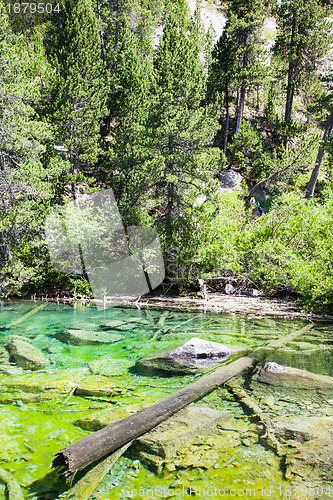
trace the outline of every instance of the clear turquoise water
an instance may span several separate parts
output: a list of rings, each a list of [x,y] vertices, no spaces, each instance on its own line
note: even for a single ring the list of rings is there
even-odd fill
[[[69,369],[87,370],[89,361],[104,358],[125,359],[133,364],[139,359],[181,344],[193,337],[246,347],[251,349],[281,337],[305,325],[305,321],[268,318],[246,318],[238,315],[145,308],[119,307],[100,310],[93,306],[47,303],[34,314],[26,314],[42,304],[30,302],[10,302],[0,307],[0,340],[10,334],[20,335],[44,352],[50,361],[50,371],[56,375],[66,374]],[[16,400],[11,403],[1,402],[0,411],[2,425],[0,445],[0,467],[10,471],[21,484],[28,485],[48,472],[54,454],[62,447],[89,433],[72,424],[79,418],[110,406],[108,402],[91,400],[72,395],[67,401],[56,400],[27,402]],[[150,404],[181,388],[193,380],[195,376],[177,377],[145,377],[128,371],[126,367],[122,373],[111,378],[114,384],[128,391],[111,399],[115,409],[115,420],[121,418],[123,409],[136,409]],[[126,477],[132,487],[142,483],[154,485],[166,484],[143,467],[135,473],[129,467],[129,460],[124,458],[120,460],[113,473],[104,480],[102,491],[91,498],[101,499],[125,498],[121,492]],[[108,321],[119,320],[126,324],[121,332],[114,332],[123,336],[120,341],[110,345],[86,346],[74,346],[57,340],[55,335],[63,330],[76,329],[95,331],[105,331]],[[315,372],[333,375],[333,370],[330,356],[332,324],[318,324],[302,341],[322,344],[328,348],[321,358],[298,357],[294,360],[294,366],[310,369]],[[243,453],[243,462],[232,470],[206,471],[206,479],[218,485],[242,484],[242,471],[257,469],[259,484],[266,484],[259,469],[263,464],[253,465],[251,455],[247,459]],[[216,390],[204,399],[204,403],[216,408],[223,406]],[[281,470],[270,467],[272,479],[282,481]],[[272,455],[266,450],[261,450],[263,463]],[[19,379],[29,381],[34,375],[27,372]],[[229,409],[239,411],[236,404],[229,403]],[[0,381],[8,382],[8,378],[0,374]]]

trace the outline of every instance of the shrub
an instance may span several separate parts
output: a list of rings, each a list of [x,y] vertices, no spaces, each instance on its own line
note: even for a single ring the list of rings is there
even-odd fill
[[[292,289],[300,295],[304,304],[312,308],[323,308],[332,311],[333,303],[333,203],[331,199],[322,204],[318,204],[314,200],[306,201],[291,195],[284,195],[275,201],[270,212],[259,219],[244,231],[240,240],[240,246],[243,256],[243,264],[249,276],[259,284],[265,291],[276,292],[285,288]]]

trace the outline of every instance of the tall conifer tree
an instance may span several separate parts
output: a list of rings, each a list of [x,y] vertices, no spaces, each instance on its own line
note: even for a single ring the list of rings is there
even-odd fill
[[[181,1],[176,4],[168,4],[166,21],[162,37],[155,60],[155,84],[150,117],[151,137],[151,149],[159,160],[161,171],[157,184],[156,194],[162,204],[163,212],[159,214],[159,221],[163,226],[163,230],[166,240],[166,249],[186,241],[185,233],[191,230],[191,222],[188,209],[193,205],[193,196],[202,194],[202,183],[207,186],[211,172],[216,169],[218,152],[207,146],[214,136],[216,115],[209,107],[203,108],[202,104],[205,94],[205,78],[200,58],[200,50],[197,30],[193,21],[188,16],[186,1]]]
[[[150,162],[151,155],[147,148],[147,132],[146,128],[150,101],[150,88],[152,77],[152,58],[146,58],[142,52],[140,37],[129,26],[128,18],[124,15],[121,22],[118,46],[114,59],[114,65],[111,77],[111,87],[108,100],[109,114],[109,132],[106,138],[106,144],[108,152],[104,163],[105,167],[106,178],[114,190],[121,213],[127,222],[138,223],[135,219],[139,214],[138,208],[148,196],[147,187],[151,181]]]
[[[286,91],[285,121],[290,122],[292,118],[292,112],[294,96],[300,91],[306,80],[314,76],[319,59],[325,55],[329,45],[329,24],[327,20],[328,11],[319,0],[286,0],[278,5],[274,12],[278,27],[274,53],[285,65],[287,74]]]
[[[225,29],[213,50],[209,79],[211,86],[218,92],[223,93],[223,103],[226,113],[223,151],[226,153],[229,130],[229,110],[231,102],[235,101],[236,108],[235,127],[235,135],[238,135],[243,119],[246,95],[248,91],[262,83],[268,68],[264,63],[265,52],[261,36],[266,11],[262,0],[232,0],[228,9],[228,18]]]
[[[70,165],[73,193],[75,198],[75,180],[80,172],[88,172],[91,165],[96,162],[100,151],[100,128],[106,99],[107,85],[106,71],[102,60],[100,35],[96,17],[92,7],[91,0],[63,0],[62,10],[59,19],[53,62],[55,71],[51,84],[51,96],[49,114],[55,126],[55,133],[59,147],[65,151]]]

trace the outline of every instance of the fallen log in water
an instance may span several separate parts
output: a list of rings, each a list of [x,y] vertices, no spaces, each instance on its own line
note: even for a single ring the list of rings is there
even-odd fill
[[[6,498],[9,500],[24,500],[24,498],[20,485],[12,475],[7,471],[1,468],[0,469],[0,482],[6,485]]]
[[[149,407],[140,410],[134,414],[85,437],[74,443],[62,449],[57,454],[51,466],[56,467],[62,467],[62,473],[70,479],[75,472],[84,468],[116,450],[129,442],[147,432],[186,406],[211,392],[233,377],[239,375],[254,365],[262,362],[267,355],[298,337],[314,326],[310,324],[303,328],[265,346],[258,348],[249,355],[223,366],[173,394]]]
[[[47,306],[47,303],[45,303],[35,307],[20,317],[14,320],[10,323],[9,328],[10,328],[26,320],[30,316],[35,314]]]
[[[121,455],[127,450],[132,443],[130,442],[125,445],[99,463],[91,470],[81,479],[76,483],[74,487],[58,497],[59,499],[66,500],[89,500],[89,499],[94,491],[101,482],[105,476],[113,466]]]

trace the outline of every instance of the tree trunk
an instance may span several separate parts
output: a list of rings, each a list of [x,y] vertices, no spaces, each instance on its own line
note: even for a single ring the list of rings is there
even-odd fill
[[[314,167],[308,184],[306,193],[305,198],[308,199],[313,197],[318,177],[320,168],[325,154],[325,148],[321,145],[319,149]],[[333,107],[331,113],[327,121],[325,128],[324,134],[321,142],[327,142],[332,135],[333,125]]]
[[[6,240],[4,233],[0,230],[0,266],[1,268],[1,263],[4,263],[9,261],[12,260],[12,256],[10,248]]]
[[[175,202],[176,186],[174,182],[167,181],[166,190],[167,205],[166,208],[166,215],[165,213],[166,221],[165,232],[167,245],[166,250],[166,259],[165,263],[166,275],[167,278],[173,278],[176,276],[176,272],[174,254],[172,250],[173,226],[173,220],[175,216]],[[170,133],[168,140],[168,152],[171,158],[174,150],[174,143],[172,135]],[[171,160],[166,163],[166,173],[170,175],[174,175],[174,162]]]
[[[246,91],[246,87],[244,79],[243,81],[240,90],[239,94],[239,98],[237,102],[237,109],[236,124],[235,135],[237,136],[240,130],[243,118],[245,101]],[[248,55],[246,51],[243,56],[241,66],[243,69],[248,67]],[[248,44],[249,34],[248,29],[245,29],[244,36],[244,46],[246,47]]]
[[[140,410],[134,414],[85,437],[74,443],[60,450],[57,454],[52,464],[53,468],[62,467],[62,472],[69,478],[77,471],[113,452],[130,441],[144,434],[186,406],[206,395],[232,378],[240,374],[254,365],[262,362],[271,353],[308,331],[314,325],[310,324],[303,328],[254,351],[251,355],[242,357],[235,361],[223,366],[173,394],[149,407]]]
[[[291,116],[293,104],[294,94],[294,84],[293,79],[294,69],[292,64],[289,64],[288,75],[288,82],[287,91],[286,102],[285,115],[285,119],[286,123],[291,121]]]
[[[224,135],[223,152],[225,156],[227,152],[227,147],[229,131],[229,98],[228,87],[228,83],[227,83],[225,91],[226,109],[226,113],[225,128]]]
[[[291,116],[293,103],[295,83],[294,81],[296,68],[293,60],[294,42],[296,26],[296,13],[294,9],[293,15],[293,19],[291,37],[290,44],[289,59],[290,57],[288,69],[287,86],[286,106],[285,111],[285,121],[288,122],[291,120]]]
[[[242,123],[244,110],[245,98],[246,92],[246,88],[244,87],[243,86],[240,90],[238,107],[237,110],[236,124],[235,135],[238,135]]]

